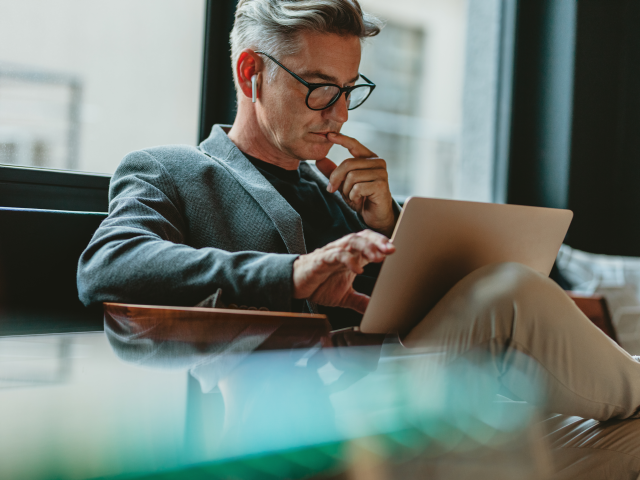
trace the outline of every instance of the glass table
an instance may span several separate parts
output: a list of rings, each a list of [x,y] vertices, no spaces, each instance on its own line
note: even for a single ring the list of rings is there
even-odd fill
[[[500,400],[490,382],[484,389],[471,388],[469,378],[482,378],[482,370],[470,365],[452,370],[443,365],[439,352],[406,350],[395,337],[368,337],[352,331],[329,333],[326,321],[319,317],[301,326],[291,319],[274,318],[262,323],[251,319],[251,313],[233,323],[214,318],[203,309],[184,309],[169,320],[157,309],[114,308],[105,315],[105,332],[0,337],[0,479],[172,478],[269,479],[300,478],[543,478],[548,470],[548,455],[538,430],[536,412],[522,403]]]

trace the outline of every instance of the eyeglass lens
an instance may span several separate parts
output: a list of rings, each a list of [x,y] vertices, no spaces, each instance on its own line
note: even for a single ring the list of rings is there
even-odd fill
[[[333,102],[336,97],[340,94],[340,89],[335,86],[325,86],[314,89],[308,97],[308,106],[313,109],[323,109]],[[347,99],[347,109],[353,109],[362,104],[367,97],[370,91],[370,87],[364,86],[353,90]]]
[[[334,100],[336,96],[340,93],[340,89],[334,86],[325,86],[314,89],[308,97],[308,104],[310,108],[315,109],[323,109]]]
[[[367,98],[371,91],[371,88],[367,86],[363,86],[354,89],[351,93],[348,98],[348,109],[352,110],[356,108],[362,104]]]

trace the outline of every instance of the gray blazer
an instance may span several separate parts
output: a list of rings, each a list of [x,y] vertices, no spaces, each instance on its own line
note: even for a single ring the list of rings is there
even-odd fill
[[[211,134],[198,148],[184,145],[163,146],[132,152],[123,159],[111,181],[109,195],[109,214],[94,235],[79,261],[77,282],[80,299],[86,305],[109,301],[144,304],[192,306],[222,288],[224,302],[267,308],[276,311],[292,311],[292,265],[297,256],[306,253],[302,223],[298,214],[227,137],[223,127],[215,125]],[[334,196],[354,232],[368,228],[336,192]],[[327,179],[306,161],[300,164],[301,175],[326,189]],[[308,301],[310,311],[316,311],[315,305]]]

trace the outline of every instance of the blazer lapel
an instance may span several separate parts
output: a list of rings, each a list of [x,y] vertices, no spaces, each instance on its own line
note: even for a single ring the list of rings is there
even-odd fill
[[[215,125],[209,138],[200,144],[200,149],[224,166],[255,200],[270,218],[283,239],[289,253],[294,254],[307,254],[306,249],[301,218],[289,204],[229,139],[222,126]]]
[[[304,238],[301,218],[289,204],[229,139],[223,128],[228,130],[230,126],[215,125],[209,137],[200,144],[200,148],[205,154],[225,167],[256,201],[270,218],[281,236],[289,253],[302,255],[307,253]],[[309,310],[313,313],[319,313],[317,303],[307,300]]]

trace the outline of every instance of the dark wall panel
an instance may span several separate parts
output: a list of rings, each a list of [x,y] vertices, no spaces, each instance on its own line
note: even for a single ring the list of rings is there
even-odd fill
[[[519,1],[517,19],[516,48],[513,90],[511,136],[509,167],[509,184],[507,198],[508,203],[564,208],[567,202],[567,181],[569,173],[574,49],[576,14],[576,2],[572,0]]]
[[[103,317],[100,306],[89,310],[80,303],[76,286],[76,271],[79,258],[106,214],[51,211],[45,210],[0,208],[0,336],[7,335],[102,330]]]
[[[205,38],[200,129],[200,141],[205,140],[209,136],[212,126],[217,123],[230,124],[234,122],[236,110],[236,97],[232,74],[230,55],[229,36],[234,23],[237,0],[207,0]]]
[[[580,249],[598,253],[640,256],[640,0],[580,0],[578,9],[571,166],[569,188],[569,206],[575,213],[568,244]]]
[[[507,202],[511,203],[573,209],[575,215],[566,242],[573,247],[596,253],[640,256],[640,0],[519,0],[518,5],[510,146]]]

